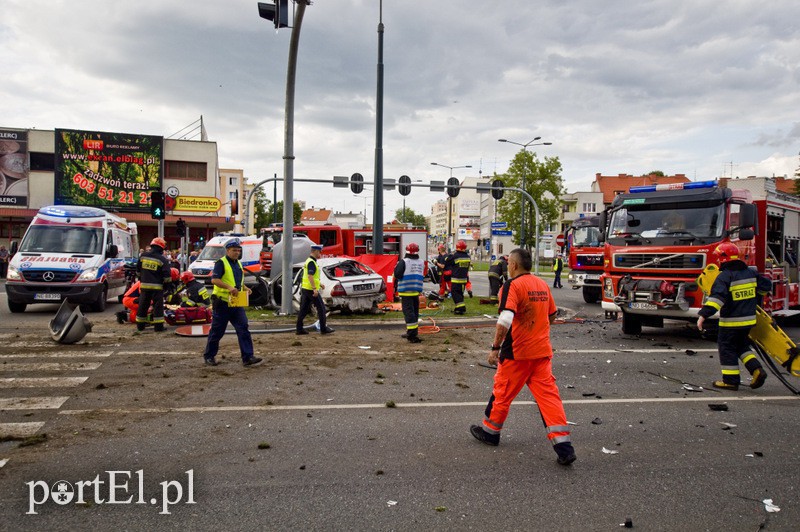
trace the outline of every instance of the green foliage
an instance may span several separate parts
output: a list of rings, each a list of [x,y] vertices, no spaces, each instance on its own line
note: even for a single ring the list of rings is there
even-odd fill
[[[255,191],[253,200],[254,206],[254,224],[255,228],[259,229],[267,227],[273,222],[272,212],[272,203],[267,198],[262,188]]]
[[[395,220],[401,223],[412,223],[414,227],[418,227],[428,229],[425,215],[415,213],[413,209],[406,207],[404,212],[402,208],[395,211]]]
[[[654,170],[644,174],[644,176],[648,176],[652,175],[660,177],[664,177],[665,175],[663,171],[658,170]]]
[[[561,172],[562,168],[558,157],[545,157],[543,161],[539,160],[535,152],[522,149],[516,154],[505,175],[495,176],[504,180],[504,186],[522,188],[523,175],[525,179],[525,189],[537,203],[539,210],[538,230],[541,235],[543,226],[559,219],[561,204],[560,198],[566,191],[563,185]],[[534,208],[526,201],[527,208],[526,215],[526,243],[521,242],[521,194],[516,192],[507,192],[497,204],[497,219],[507,222],[509,228],[515,229],[515,243],[521,246],[533,247],[534,241]]]
[[[299,224],[301,217],[303,211],[301,207],[298,202],[293,202],[293,224],[295,225]],[[283,223],[283,201],[279,201],[276,205],[277,217],[278,223]]]

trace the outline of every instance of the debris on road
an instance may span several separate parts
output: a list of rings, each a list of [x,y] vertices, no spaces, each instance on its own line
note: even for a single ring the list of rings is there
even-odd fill
[[[728,411],[728,405],[723,403],[724,404],[708,404],[708,407],[713,411]]]
[[[721,425],[723,425],[723,430],[729,430],[733,428],[736,428],[737,426],[736,424],[725,422],[720,422]]]
[[[610,450],[604,447],[603,446],[602,451],[603,453],[608,454],[617,454],[620,452],[615,450]]]
[[[398,502],[393,500],[389,500],[388,502],[387,500],[387,505],[391,507],[391,506],[395,506],[399,503]]]
[[[602,424],[602,420],[598,417],[591,421],[591,424],[598,425]]]
[[[770,513],[775,513],[781,511],[779,507],[773,504],[773,499],[765,499],[761,502],[763,502],[765,506],[765,510]]]

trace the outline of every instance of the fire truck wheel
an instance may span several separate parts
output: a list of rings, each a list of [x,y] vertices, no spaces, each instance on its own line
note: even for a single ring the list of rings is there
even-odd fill
[[[637,335],[641,333],[642,328],[642,324],[640,319],[625,312],[623,312],[622,321],[622,330],[624,334]]]
[[[586,303],[592,304],[597,303],[600,299],[601,293],[599,287],[588,287],[584,286],[582,292],[583,298]]]

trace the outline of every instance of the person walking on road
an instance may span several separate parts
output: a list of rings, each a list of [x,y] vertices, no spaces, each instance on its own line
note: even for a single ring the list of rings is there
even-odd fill
[[[316,261],[320,258],[323,246],[319,245],[312,245],[310,254],[303,267],[300,308],[296,323],[296,335],[305,335],[309,333],[303,328],[303,322],[306,316],[310,313],[312,305],[316,308],[320,327],[321,334],[330,334],[335,330],[327,326],[326,319],[326,309],[319,290],[325,287],[320,281],[320,272],[319,267]]]
[[[137,330],[143,331],[148,323],[153,323],[155,332],[161,332],[165,331],[164,302],[164,290],[165,284],[171,283],[172,276],[169,261],[163,254],[167,244],[163,238],[157,237],[151,241],[149,250],[141,254],[137,266],[137,274],[140,280],[140,288],[139,305],[137,310],[136,319]],[[152,304],[152,318],[147,316]]]
[[[397,284],[397,290],[401,300],[402,309],[406,326],[406,332],[402,337],[413,343],[421,342],[418,331],[419,323],[419,297],[423,289],[425,263],[419,257],[419,245],[413,242],[406,245],[406,256],[397,262],[394,271],[394,277]]]
[[[717,338],[722,380],[713,381],[712,386],[720,389],[737,391],[740,383],[739,360],[752,375],[749,387],[753,389],[760,388],[768,376],[750,346],[749,331],[756,323],[756,309],[758,302],[758,296],[769,293],[772,289],[771,281],[748,267],[745,262],[739,259],[739,248],[731,242],[725,242],[718,245],[714,252],[720,263],[720,271],[712,286],[709,296],[699,312],[697,323],[698,329],[703,330],[705,321],[719,311],[720,315]]]
[[[490,301],[495,304],[498,300],[498,294],[501,287],[508,277],[508,257],[504,254],[492,262],[488,271],[488,277],[490,288]]]
[[[564,263],[561,254],[558,254],[555,259],[553,266],[553,271],[555,274],[553,285],[554,288],[562,288],[561,278],[561,274],[563,270]]]
[[[530,389],[538,407],[549,439],[558,457],[557,462],[562,465],[569,465],[577,459],[571,442],[570,429],[552,370],[552,359],[553,353],[550,341],[550,325],[555,319],[557,308],[546,283],[531,273],[532,259],[529,251],[519,248],[510,253],[508,268],[510,278],[502,288],[499,307],[500,315],[497,322],[493,345],[487,359],[490,365],[497,365],[492,395],[486,408],[482,425],[471,425],[470,432],[478,440],[488,445],[497,446],[511,403],[526,384]]]
[[[241,291],[246,291],[249,295],[251,291],[244,283],[244,272],[240,259],[242,251],[241,241],[237,238],[232,238],[225,243],[226,255],[216,261],[212,274],[213,291],[211,296],[212,310],[212,323],[203,357],[206,365],[213,366],[219,365],[215,358],[219,349],[219,342],[225,333],[228,323],[232,324],[236,332],[242,360],[242,364],[246,367],[251,367],[261,363],[262,359],[254,355],[254,347],[244,306],[231,306],[231,298],[238,298]]]

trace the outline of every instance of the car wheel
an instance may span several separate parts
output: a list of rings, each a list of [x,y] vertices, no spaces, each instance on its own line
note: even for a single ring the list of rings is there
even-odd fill
[[[107,306],[108,292],[108,287],[104,284],[101,293],[98,298],[95,302],[91,304],[91,310],[95,312],[104,312]]]

